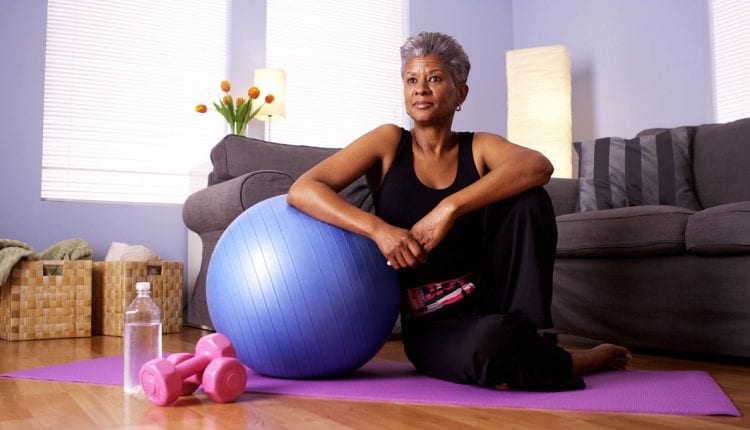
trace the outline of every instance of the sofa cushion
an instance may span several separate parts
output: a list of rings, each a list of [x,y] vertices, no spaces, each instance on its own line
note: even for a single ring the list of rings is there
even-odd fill
[[[750,200],[711,207],[698,212],[689,218],[686,229],[686,247],[689,252],[699,255],[742,254],[750,254]]]
[[[241,197],[242,209],[247,209],[259,202],[278,195],[286,194],[294,181],[290,175],[284,172],[272,170],[259,170],[242,176]]]
[[[750,131],[750,117],[725,124],[713,124],[700,126],[696,134],[694,144],[694,162],[695,190],[700,202],[704,208],[735,202],[750,201]]]
[[[234,135],[227,135],[212,149],[210,154],[214,169],[209,176],[209,185],[229,180],[249,172],[260,170],[278,170],[288,173],[294,180],[310,168],[337,151],[339,149],[305,146],[291,145],[268,142],[263,140]]]
[[[568,214],[576,211],[575,202],[577,195],[578,182],[577,179],[571,178],[556,178],[552,177],[544,187],[550,196],[556,215]]]
[[[640,137],[650,135],[654,135],[658,134],[662,132],[671,131],[673,128],[650,128],[641,131],[635,136]],[[684,128],[688,133],[691,142],[693,142],[697,132],[698,126],[683,126],[678,128]]]
[[[649,205],[604,210],[579,212],[563,215],[557,217],[558,234],[557,257],[601,257],[624,256],[671,255],[685,253],[685,230],[688,218],[696,211],[675,206]]]
[[[680,127],[653,134],[645,134],[632,139],[611,137],[573,143],[579,159],[579,190],[577,208],[582,211],[607,209],[645,205],[672,205],[696,210],[700,208],[693,190],[691,155],[691,136],[687,127]]]
[[[364,176],[363,176],[339,192],[339,195],[350,203],[365,211],[374,213],[374,205],[370,191]]]

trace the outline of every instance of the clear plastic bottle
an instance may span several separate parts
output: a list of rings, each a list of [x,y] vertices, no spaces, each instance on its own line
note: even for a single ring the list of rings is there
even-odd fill
[[[161,312],[150,296],[150,282],[137,282],[136,287],[137,295],[128,307],[125,313],[124,338],[124,381],[123,388],[126,393],[137,393],[142,391],[139,378],[140,368],[146,362],[153,359],[162,357],[162,339]]]

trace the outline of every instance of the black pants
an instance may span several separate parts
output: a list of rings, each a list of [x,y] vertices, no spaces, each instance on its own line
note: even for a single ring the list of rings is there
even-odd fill
[[[507,200],[496,203],[485,209],[483,254],[485,258],[476,292],[454,305],[423,317],[403,317],[402,324],[404,345],[407,356],[419,371],[429,376],[459,383],[486,385],[508,384],[514,389],[550,391],[579,389],[584,387],[582,379],[572,374],[572,361],[569,353],[538,335],[537,330],[552,327],[550,308],[552,293],[552,275],[557,237],[554,213],[548,194],[543,188],[537,188]]]

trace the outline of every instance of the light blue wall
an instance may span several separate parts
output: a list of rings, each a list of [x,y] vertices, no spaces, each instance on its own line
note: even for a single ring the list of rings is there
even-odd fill
[[[11,238],[30,243],[38,252],[63,239],[81,237],[91,245],[97,259],[103,259],[112,241],[119,241],[142,244],[149,247],[165,259],[185,261],[186,233],[181,218],[181,206],[149,206],[40,201],[40,182],[45,44],[46,0],[1,0],[0,5],[0,93],[2,97],[0,104],[0,238]]]
[[[0,238],[12,238],[28,243],[39,252],[63,239],[81,237],[91,245],[96,259],[103,259],[112,241],[146,245],[166,260],[187,261],[187,233],[182,220],[182,207],[178,205],[134,205],[47,201],[40,200],[40,169],[41,157],[46,7],[46,0],[0,0],[0,91],[4,100],[0,104]],[[235,27],[242,30],[232,34],[237,62],[230,65],[230,80],[248,87],[253,77],[239,70],[252,70],[262,64],[264,56],[263,43],[256,46],[249,41],[258,41],[264,30],[265,14],[259,16],[250,8],[264,2],[254,1],[236,2],[237,12],[234,17]],[[262,24],[247,26],[249,18]]]
[[[456,120],[456,129],[493,131],[504,135],[506,128],[504,54],[507,49],[562,42],[570,47],[573,58],[575,134],[579,139],[600,134],[631,135],[641,128],[707,122],[711,119],[706,1],[700,0],[570,0],[566,1],[512,0],[410,0],[410,31],[430,30],[451,33],[464,45],[472,60],[469,101]],[[26,241],[39,251],[65,238],[80,237],[92,244],[96,258],[102,260],[112,240],[146,245],[166,259],[186,261],[186,231],[182,221],[180,206],[121,205],[40,201],[40,185],[46,0],[0,0],[0,201],[0,237]],[[234,1],[238,15],[233,19],[246,27],[244,32],[233,33],[234,51],[248,54],[230,66],[230,78],[241,84],[241,70],[253,70],[262,59],[262,21],[255,11],[262,7],[263,0]]]
[[[472,66],[468,80],[469,92],[467,100],[460,111],[454,116],[454,128],[458,130],[479,130],[492,132],[504,135],[507,128],[506,124],[507,108],[506,103],[507,93],[505,79],[505,52],[513,48],[513,2],[508,0],[476,0],[466,1],[444,0],[410,0],[410,14],[409,25],[411,34],[423,31],[436,31],[452,35],[463,47],[470,59]]]
[[[515,49],[553,44],[564,44],[570,49],[573,81],[573,139],[587,139],[606,136],[631,137],[645,128],[701,124],[713,121],[708,0],[518,0],[513,3],[513,40]]]

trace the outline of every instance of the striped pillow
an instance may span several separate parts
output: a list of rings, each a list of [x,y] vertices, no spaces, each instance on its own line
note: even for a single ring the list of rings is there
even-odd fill
[[[656,204],[677,206],[697,210],[701,209],[693,191],[691,152],[691,137],[687,128],[681,127],[650,135],[645,135],[630,139],[611,137],[573,143],[579,158],[579,180],[577,210],[584,211]]]

